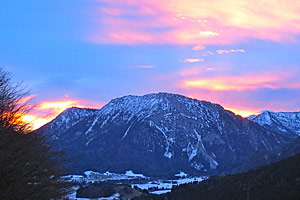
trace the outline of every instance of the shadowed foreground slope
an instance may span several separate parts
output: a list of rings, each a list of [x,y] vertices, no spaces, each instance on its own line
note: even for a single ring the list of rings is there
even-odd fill
[[[252,200],[300,200],[300,154],[297,155],[290,157],[278,162],[249,171],[245,173],[230,175],[212,177],[209,179],[200,183],[185,184],[173,189],[172,192],[164,195],[156,196],[154,195],[135,198],[135,200],[158,199],[198,200],[215,200],[219,199],[226,200],[239,199],[243,200],[247,199]]]

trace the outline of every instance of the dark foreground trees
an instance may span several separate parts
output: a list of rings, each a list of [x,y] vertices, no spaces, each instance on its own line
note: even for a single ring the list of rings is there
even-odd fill
[[[189,183],[173,188],[171,192],[163,195],[156,195],[150,194],[135,198],[133,200],[300,200],[300,152],[298,154],[274,163],[256,168],[243,173],[218,176],[214,176],[200,183]]]
[[[65,183],[61,178],[62,171],[56,159],[61,156],[61,152],[54,152],[50,150],[50,147],[44,144],[42,136],[30,133],[28,130],[28,126],[22,122],[21,117],[27,112],[29,108],[26,103],[22,102],[22,98],[26,95],[20,87],[13,84],[9,74],[0,69],[0,199],[12,199],[16,200],[21,199],[64,199],[69,190],[69,184]]]

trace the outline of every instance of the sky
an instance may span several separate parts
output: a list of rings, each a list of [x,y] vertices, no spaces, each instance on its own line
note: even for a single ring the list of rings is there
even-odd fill
[[[300,0],[294,0],[172,0],[35,0],[0,0],[0,66],[12,73],[14,82],[24,84],[30,91],[31,95],[26,97],[36,107],[23,119],[33,123],[36,128],[49,121],[65,109],[72,106],[96,108],[100,108],[112,99],[126,95],[143,95],[149,93],[164,92],[177,93],[190,97],[217,103],[230,110],[245,117],[265,110],[282,111],[300,111]]]

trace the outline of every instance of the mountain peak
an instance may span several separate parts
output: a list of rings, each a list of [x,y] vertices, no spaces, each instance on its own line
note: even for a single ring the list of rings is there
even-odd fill
[[[260,125],[278,132],[281,132],[289,134],[300,135],[300,112],[279,112],[267,111],[263,111],[261,114],[257,115],[250,116],[248,119],[259,124]]]
[[[228,170],[235,165],[242,162],[242,158],[247,158],[256,151],[271,150],[286,142],[286,137],[268,131],[261,127],[226,110],[220,105],[189,98],[178,94],[162,93],[155,93],[141,96],[130,95],[112,100],[100,110],[92,110],[76,108],[71,108],[64,112],[44,128],[45,133],[51,132],[58,143],[58,148],[65,150],[71,155],[82,156],[80,162],[73,166],[72,170],[89,170],[93,169],[102,171],[113,170],[117,172],[132,170],[146,174],[158,175],[174,173],[182,171],[198,174],[217,173],[223,170]]]
[[[168,93],[164,92],[159,92],[161,93],[152,93],[140,96],[136,95],[129,95],[117,98],[110,101],[109,103],[134,103],[138,101],[139,103],[146,102],[146,101],[150,103],[151,101],[151,103],[155,102],[158,103],[166,101],[171,101],[169,100],[179,98],[184,99],[188,99],[190,98],[177,94]]]
[[[112,100],[106,105],[101,109],[101,113],[107,114],[118,111],[135,114],[136,115],[149,114],[153,113],[157,111],[175,112],[190,112],[194,113],[205,108],[209,107],[213,107],[223,109],[220,105],[204,101],[200,101],[196,99],[192,99],[178,94],[166,93],[163,92],[159,93],[154,93],[148,94],[141,96],[137,96],[131,95],[118,98]]]
[[[75,107],[76,106],[68,108],[58,115],[57,117],[47,124],[45,125],[47,126],[49,124],[51,128],[57,129],[66,130],[77,123],[84,118],[94,115],[100,111],[97,109],[83,108]],[[41,127],[42,128],[45,126]]]

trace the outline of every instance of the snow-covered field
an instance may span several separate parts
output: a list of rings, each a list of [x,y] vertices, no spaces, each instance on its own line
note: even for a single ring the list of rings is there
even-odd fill
[[[84,175],[70,175],[64,177],[68,179],[69,179],[70,182],[81,183],[83,182],[88,183],[98,182],[113,181],[123,180],[140,179],[145,179],[149,178],[147,177],[142,174],[135,174],[133,171],[129,170],[130,171],[126,171],[125,174],[122,174],[112,173],[108,171],[104,173],[89,171],[84,172]]]
[[[69,179],[70,182],[81,184],[84,183],[86,184],[98,182],[116,181],[120,181],[121,184],[123,180],[124,181],[129,180],[135,182],[131,184],[131,188],[137,187],[143,190],[147,190],[151,193],[156,194],[163,194],[171,191],[172,187],[196,181],[199,182],[208,178],[206,177],[192,177],[187,174],[183,172],[174,175],[174,179],[165,180],[161,179],[155,179],[147,177],[142,174],[137,174],[130,170],[124,174],[120,174],[108,172],[102,173],[97,172],[89,171],[84,172],[83,175],[70,175],[65,177]],[[74,187],[72,194],[68,197],[73,200],[77,199],[84,200],[87,198],[76,198],[76,190],[80,187]],[[112,197],[98,198],[98,200],[103,200],[118,199],[119,194],[115,193]]]
[[[206,179],[208,177],[187,177],[185,178],[174,179],[168,180],[159,180],[151,181],[147,183],[136,184],[132,184],[132,187],[136,186],[141,189],[151,190],[150,192],[154,194],[161,194],[165,193],[170,192],[173,186],[177,186],[183,184],[190,183],[195,181],[200,182]],[[151,188],[155,188],[155,190],[153,190],[152,192]]]

